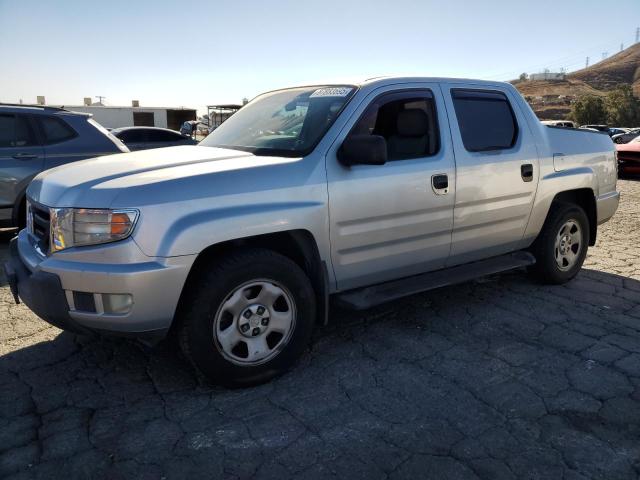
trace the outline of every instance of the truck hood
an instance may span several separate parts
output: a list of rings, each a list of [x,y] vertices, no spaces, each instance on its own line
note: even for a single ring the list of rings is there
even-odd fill
[[[127,206],[137,206],[130,203],[143,204],[152,198],[147,194],[153,191],[156,201],[164,188],[165,196],[175,200],[177,192],[205,183],[209,185],[208,195],[212,195],[212,175],[218,177],[249,169],[261,168],[294,162],[300,159],[258,156],[243,151],[201,146],[178,146],[104,156],[63,165],[43,172],[34,179],[26,192],[31,199],[44,205],[56,207],[106,208],[113,207],[117,197],[126,197]],[[170,186],[178,189],[167,190]]]

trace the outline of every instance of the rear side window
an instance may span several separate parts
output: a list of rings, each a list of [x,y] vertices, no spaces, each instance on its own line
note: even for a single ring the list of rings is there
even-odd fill
[[[10,148],[30,146],[35,146],[37,143],[32,129],[27,118],[21,115],[8,115],[4,114],[0,116],[0,147]]]
[[[514,113],[506,96],[502,92],[454,89],[452,93],[453,102],[463,143],[466,150],[474,152],[509,149],[514,146],[518,133],[518,128]]]
[[[75,137],[76,133],[68,124],[59,118],[51,117],[43,117],[38,117],[42,130],[46,145],[60,143]]]
[[[122,142],[127,143],[141,143],[146,141],[146,136],[144,131],[140,130],[134,130],[127,130],[115,134]]]
[[[180,140],[184,137],[178,134],[174,134],[173,132],[168,132],[160,130],[149,130],[148,135],[148,142],[175,142]]]

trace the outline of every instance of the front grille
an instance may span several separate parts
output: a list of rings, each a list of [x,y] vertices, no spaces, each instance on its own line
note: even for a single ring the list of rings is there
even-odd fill
[[[31,231],[38,241],[40,248],[43,252],[48,253],[49,249],[50,233],[50,217],[49,208],[32,203],[30,203],[30,210],[28,213],[31,217],[33,231]]]

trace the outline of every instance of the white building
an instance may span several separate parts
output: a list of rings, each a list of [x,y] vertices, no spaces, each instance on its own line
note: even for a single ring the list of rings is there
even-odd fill
[[[552,72],[544,71],[546,72],[536,73],[530,74],[529,80],[533,81],[538,80],[564,80],[566,76],[566,72]]]
[[[62,105],[67,110],[88,113],[92,114],[94,119],[106,128],[115,128],[133,126],[152,126],[179,130],[183,122],[197,119],[196,110],[182,107],[177,108],[163,107],[139,107],[137,101],[133,101],[131,107],[125,106],[106,106],[98,104],[91,104],[85,99],[85,105]]]

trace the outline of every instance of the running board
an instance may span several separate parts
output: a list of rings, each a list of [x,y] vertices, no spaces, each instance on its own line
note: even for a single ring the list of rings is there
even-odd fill
[[[441,287],[469,281],[484,276],[498,273],[521,267],[529,266],[535,264],[535,257],[530,253],[523,251],[517,251],[512,253],[474,262],[422,274],[371,286],[348,291],[335,295],[334,302],[339,307],[355,310],[362,310],[407,296]]]

